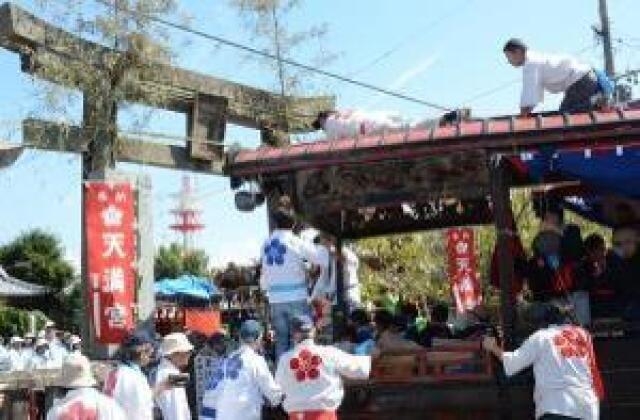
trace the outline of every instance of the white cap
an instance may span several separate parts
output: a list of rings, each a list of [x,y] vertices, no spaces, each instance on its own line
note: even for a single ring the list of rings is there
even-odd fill
[[[61,369],[61,373],[56,382],[56,386],[67,388],[75,388],[92,387],[96,385],[96,381],[92,372],[90,362],[84,355],[78,354],[72,354],[65,358],[65,359]]]
[[[51,320],[47,320],[45,323],[45,328],[50,328],[55,327],[56,324],[52,321]]]
[[[43,338],[38,338],[35,342],[35,347],[45,346],[49,344],[47,340]]]
[[[161,345],[161,352],[163,356],[167,356],[174,353],[179,352],[189,352],[193,350],[193,346],[188,339],[184,333],[177,332],[169,334],[163,338]]]
[[[70,344],[80,344],[82,341],[80,337],[76,335],[72,335],[69,340]]]

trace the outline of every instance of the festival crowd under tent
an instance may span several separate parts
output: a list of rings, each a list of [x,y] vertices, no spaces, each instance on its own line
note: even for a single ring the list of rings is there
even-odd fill
[[[219,305],[221,294],[217,287],[207,279],[189,275],[184,275],[174,279],[162,279],[155,283],[155,292],[158,303],[156,311],[156,328],[161,334],[165,334],[176,331],[189,331],[209,335],[220,330],[221,324]]]

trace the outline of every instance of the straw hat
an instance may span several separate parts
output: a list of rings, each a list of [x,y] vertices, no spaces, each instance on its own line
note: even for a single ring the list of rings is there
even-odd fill
[[[66,358],[62,366],[60,375],[55,382],[56,386],[67,388],[77,388],[92,387],[96,385],[96,381],[91,370],[91,365],[88,359],[84,356],[80,354],[72,354]]]
[[[188,352],[192,351],[194,347],[189,341],[187,337],[184,333],[177,332],[169,334],[163,338],[161,345],[161,352],[163,356],[167,356],[179,352]]]

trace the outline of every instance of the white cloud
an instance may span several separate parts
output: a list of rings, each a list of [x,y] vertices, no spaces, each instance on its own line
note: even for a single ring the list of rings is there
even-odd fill
[[[392,90],[397,90],[401,89],[406,86],[410,82],[424,73],[432,66],[434,65],[438,58],[438,54],[431,54],[420,61],[413,66],[406,70],[402,73],[390,84],[389,89]]]

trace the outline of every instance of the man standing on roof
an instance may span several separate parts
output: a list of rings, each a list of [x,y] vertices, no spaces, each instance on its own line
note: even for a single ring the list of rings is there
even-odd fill
[[[268,239],[264,243],[262,251],[262,263],[260,283],[261,289],[266,293],[269,303],[276,342],[276,359],[290,348],[292,336],[290,329],[291,319],[296,316],[310,313],[306,279],[305,260],[325,270],[327,263],[326,256],[311,242],[306,241],[296,236],[292,230],[295,224],[294,214],[290,210],[279,209],[272,214],[275,228]]]
[[[488,337],[483,340],[483,348],[501,360],[507,376],[511,376],[533,365],[535,383],[534,397],[536,419],[570,419],[599,420],[599,401],[603,398],[604,392],[602,382],[596,361],[591,337],[587,331],[570,323],[567,311],[556,304],[546,303],[532,304],[530,311],[532,321],[542,324],[542,328],[529,337],[517,350],[510,352],[503,351],[498,345],[495,338]]]
[[[565,92],[559,111],[563,113],[569,113],[586,112],[597,107],[599,100],[612,94],[613,86],[605,73],[596,70],[572,57],[546,54],[531,51],[523,41],[513,38],[506,43],[503,50],[510,64],[515,67],[523,69],[523,77],[521,99],[521,115],[529,115],[537,105],[543,101],[545,91],[552,93]]]
[[[342,401],[344,393],[342,377],[357,380],[363,380],[368,378],[371,370],[371,357],[350,355],[332,346],[321,346],[314,343],[315,330],[312,320],[306,316],[300,316],[293,319],[292,326],[296,343],[295,347],[280,358],[276,373],[276,382],[281,386],[285,396],[283,405],[291,420],[337,420],[336,412]]]

